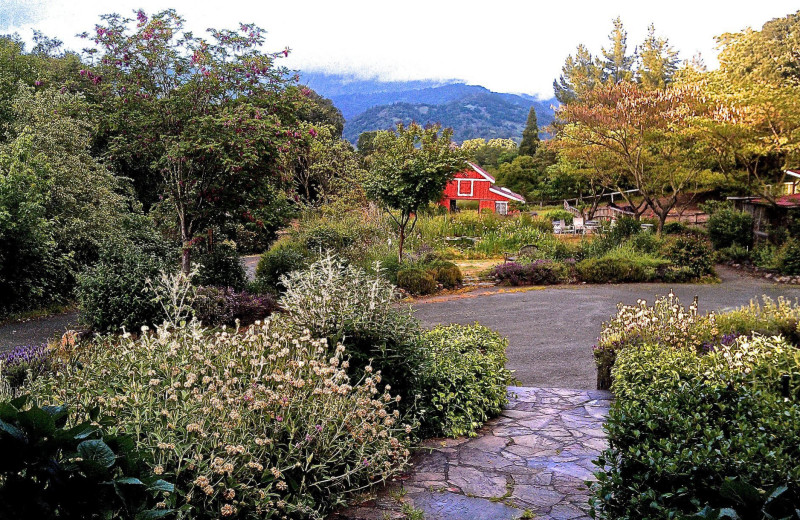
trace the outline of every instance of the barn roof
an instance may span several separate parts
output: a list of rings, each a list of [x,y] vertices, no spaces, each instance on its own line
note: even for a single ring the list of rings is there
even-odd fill
[[[500,195],[509,199],[524,203],[525,199],[523,196],[512,191],[507,188],[503,187],[492,186],[489,190],[491,192]]]
[[[488,180],[493,184],[496,182],[494,177],[480,167],[476,164],[471,162],[466,163],[476,172],[482,176],[487,180]]]

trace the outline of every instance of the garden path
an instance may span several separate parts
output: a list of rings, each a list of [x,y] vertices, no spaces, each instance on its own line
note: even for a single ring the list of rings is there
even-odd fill
[[[420,512],[426,520],[500,520],[526,518],[561,520],[588,520],[589,490],[584,481],[593,479],[594,466],[592,462],[607,445],[602,427],[611,401],[611,394],[605,391],[510,387],[510,403],[500,416],[487,422],[474,438],[427,440],[413,458],[411,470],[383,488],[377,498],[338,513],[334,518],[350,520],[374,520],[410,518],[413,510]]]

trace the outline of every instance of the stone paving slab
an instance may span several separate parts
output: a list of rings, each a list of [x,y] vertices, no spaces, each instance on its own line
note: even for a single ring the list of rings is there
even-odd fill
[[[591,463],[607,445],[602,426],[613,396],[606,391],[545,388],[509,387],[510,403],[500,416],[487,422],[474,438],[428,440],[412,459],[411,470],[379,491],[376,498],[337,513],[333,518],[345,520],[377,520],[401,518],[412,508],[422,512],[426,520],[511,520],[519,517],[558,520],[587,520],[589,492],[585,482],[594,479],[595,466]]]

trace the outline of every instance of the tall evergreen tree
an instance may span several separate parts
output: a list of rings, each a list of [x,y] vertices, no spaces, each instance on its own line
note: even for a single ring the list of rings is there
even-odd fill
[[[647,89],[663,89],[672,82],[678,69],[678,53],[669,43],[668,39],[664,37],[656,37],[654,24],[648,26],[648,34],[643,43],[639,55],[639,66],[637,72],[637,79],[640,85]]]
[[[568,56],[562,69],[562,73],[553,85],[556,98],[562,104],[567,104],[577,100],[601,82],[601,70],[597,62],[587,48],[582,44],[577,47],[575,55]]]
[[[523,132],[519,148],[519,155],[534,156],[539,145],[539,131],[536,112],[534,107],[531,107],[528,116],[525,128]]]
[[[623,81],[630,81],[633,77],[633,68],[635,57],[627,53],[627,33],[619,16],[612,21],[614,26],[609,36],[611,45],[609,49],[602,48],[603,59],[602,64],[603,82],[619,83]]]

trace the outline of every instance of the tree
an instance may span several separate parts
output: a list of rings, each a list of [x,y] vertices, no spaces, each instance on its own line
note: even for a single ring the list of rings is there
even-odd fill
[[[405,237],[414,230],[419,208],[441,198],[444,188],[455,173],[464,167],[464,155],[451,141],[452,129],[440,130],[439,126],[424,128],[412,122],[408,127],[398,124],[396,131],[380,131],[375,138],[375,151],[365,186],[368,196],[379,202],[398,226],[398,260],[402,262]],[[410,221],[412,226],[406,229]]]
[[[800,70],[797,59],[797,50],[800,46],[800,12],[766,22],[760,31],[748,29],[739,33],[725,34],[718,38],[721,47],[719,69],[711,72],[690,70],[683,73],[682,82],[705,97],[710,108],[695,121],[697,131],[708,144],[709,155],[716,157],[718,167],[729,176],[742,176],[749,195],[755,191],[774,203],[785,178],[785,169],[800,166]]]
[[[365,176],[357,153],[349,142],[337,136],[336,128],[326,125],[308,125],[300,133],[305,137],[296,143],[293,154],[287,156],[290,162],[286,168],[294,172],[294,184],[301,202],[306,205],[313,207],[328,203],[336,196],[347,190],[356,191],[358,186]]]
[[[129,197],[123,196],[124,184],[91,154],[91,108],[80,94],[59,91],[52,88],[35,92],[33,88],[20,85],[13,106],[14,121],[8,133],[11,139],[10,146],[21,139],[27,143],[27,161],[40,165],[37,170],[39,186],[46,187],[43,203],[46,217],[51,224],[54,238],[61,252],[73,255],[73,259],[80,267],[96,261],[101,242],[118,234],[133,204]]]
[[[341,139],[345,123],[345,119],[339,109],[335,106],[331,100],[320,95],[313,90],[307,87],[300,87],[300,92],[306,99],[306,103],[301,104],[298,114],[300,120],[311,123],[315,125],[328,125],[332,130],[332,136]]]
[[[587,48],[582,44],[577,47],[575,56],[569,55],[566,60],[559,78],[555,80],[553,85],[555,96],[561,104],[567,104],[578,100],[587,92],[591,90],[597,85],[602,83],[602,69]]]
[[[357,149],[360,154],[364,157],[371,155],[375,150],[375,146],[374,141],[379,131],[367,131],[361,133],[358,138],[357,143]]]
[[[673,82],[676,73],[678,69],[678,54],[665,37],[656,37],[654,24],[648,26],[648,34],[639,52],[640,63],[636,73],[637,82],[645,89],[664,89]]]
[[[603,59],[601,62],[603,82],[619,83],[623,81],[630,81],[633,77],[633,66],[635,62],[635,57],[627,53],[627,33],[619,16],[613,22],[613,27],[612,32],[608,35],[611,45],[609,49],[603,48],[602,51]]]
[[[286,88],[292,81],[286,70],[275,65],[288,51],[263,53],[264,31],[252,24],[243,24],[236,30],[209,30],[209,38],[201,38],[183,30],[184,20],[172,9],[149,16],[138,10],[135,20],[115,15],[104,15],[92,38],[97,47],[88,51],[96,66],[81,70],[83,84],[100,106],[104,117],[99,140],[106,143],[105,154],[121,174],[131,177],[142,200],[161,207],[183,244],[182,270],[189,273],[192,241],[210,225],[245,216],[250,208],[260,205],[271,183],[286,182],[291,178],[279,168],[280,154],[289,152],[295,141],[303,138],[295,124],[299,90]]]
[[[469,159],[475,162],[482,167],[490,171],[495,171],[501,165],[512,161],[518,156],[518,151],[517,144],[512,139],[494,138],[487,141],[481,138],[477,138],[463,141],[460,147]]]
[[[519,154],[521,155],[534,156],[540,143],[539,135],[539,131],[536,113],[534,107],[531,107],[528,116],[525,129],[523,130],[522,137],[519,147]]]
[[[690,123],[703,107],[692,89],[645,90],[633,83],[623,82],[595,89],[581,102],[561,107],[557,116],[565,122],[558,134],[559,145],[563,152],[600,170],[620,188],[626,184],[636,188],[645,205],[655,213],[659,220],[658,229],[660,233],[669,212],[678,204],[680,196],[713,180],[704,163],[703,147]]]

